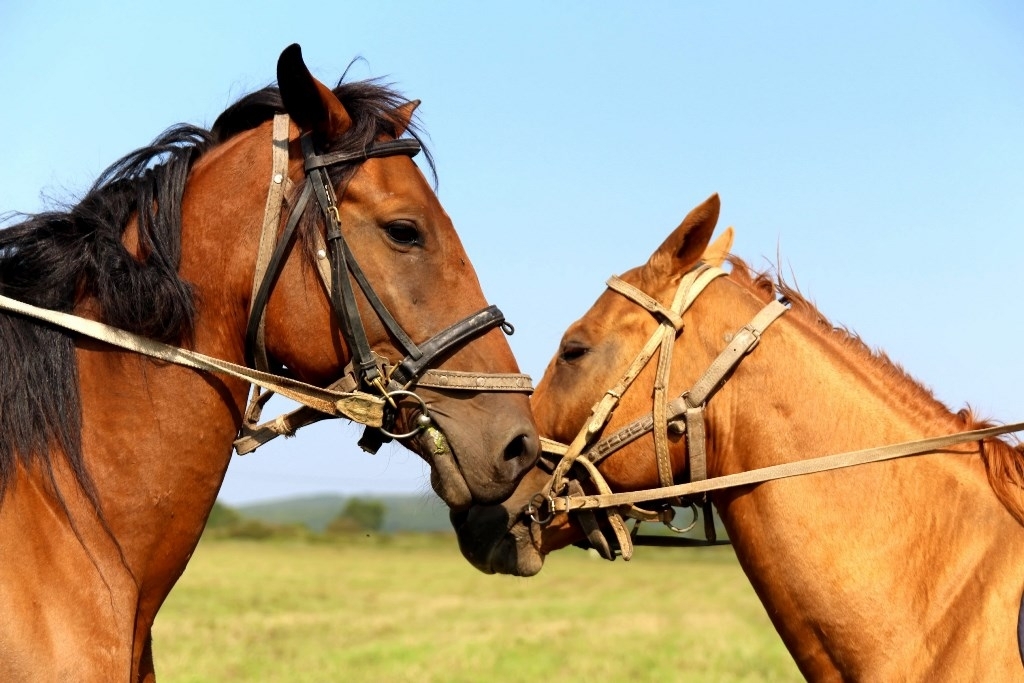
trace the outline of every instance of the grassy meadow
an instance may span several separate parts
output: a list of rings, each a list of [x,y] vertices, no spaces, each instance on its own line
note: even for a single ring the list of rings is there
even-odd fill
[[[159,614],[154,629],[154,654],[158,679],[164,683],[248,681],[445,682],[557,682],[774,681],[802,680],[728,547],[697,549],[637,548],[633,561],[608,563],[573,547],[552,555],[540,575],[528,579],[481,574],[462,559],[452,534],[365,535],[328,541],[290,540],[252,541],[203,539],[182,579]]]

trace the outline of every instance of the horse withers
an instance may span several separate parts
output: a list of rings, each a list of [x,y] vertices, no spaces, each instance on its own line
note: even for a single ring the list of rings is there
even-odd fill
[[[797,291],[731,257],[729,273],[707,279],[703,292],[678,298],[683,281],[707,270],[707,248],[720,211],[717,195],[696,208],[643,266],[626,272],[565,335],[532,400],[540,433],[582,454],[567,468],[557,458],[527,475],[508,502],[452,514],[464,555],[480,570],[530,576],[541,570],[546,553],[591,538],[616,550],[613,520],[630,507],[604,508],[596,521],[572,510],[574,499],[605,498],[660,486],[680,489],[769,468],[798,468],[816,456],[854,452],[984,428],[969,411],[952,412],[883,355],[869,350],[858,338],[833,325]],[[710,494],[746,574],[803,674],[810,680],[1021,680],[1024,676],[1017,641],[1018,608],[1024,577],[1024,509],[1021,496],[1024,450],[1000,438],[968,436],[968,442],[920,455],[718,490]],[[789,305],[758,331],[738,364],[710,372],[726,352],[781,295]],[[651,361],[640,370],[631,366],[662,327],[673,353],[666,369]],[[699,467],[691,455],[693,431],[702,429],[707,481],[688,483]],[[694,399],[708,376],[714,377],[714,400]],[[673,304],[686,301],[678,321],[673,321]],[[703,419],[691,423],[684,415],[704,409]],[[632,383],[619,382],[627,367],[635,373]],[[649,503],[639,517],[659,509]]]
[[[117,327],[97,340],[21,314],[0,312],[0,676],[2,680],[154,680],[150,625],[195,548],[223,479],[246,409],[247,379],[341,387],[323,403],[329,410],[349,399],[380,408],[372,441],[393,433],[432,464],[432,484],[453,509],[498,502],[510,494],[539,451],[522,377],[505,338],[501,312],[487,303],[450,220],[411,156],[420,148],[411,123],[415,104],[371,80],[327,88],[309,74],[297,45],[281,53],[277,85],[244,97],[220,116],[211,130],[181,124],[110,167],[76,207],[26,218],[0,231],[0,294],[37,312],[74,313],[76,321]],[[165,357],[213,358],[233,368],[250,359],[271,373],[213,374],[121,350],[110,343],[129,339],[141,347],[171,349]]]

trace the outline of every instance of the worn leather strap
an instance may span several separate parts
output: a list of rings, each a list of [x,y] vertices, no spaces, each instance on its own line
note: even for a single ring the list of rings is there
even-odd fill
[[[246,345],[247,361],[266,371],[268,365],[266,357],[265,344],[263,336],[263,319],[271,291],[291,245],[292,238],[311,195],[311,191],[308,185],[303,188],[296,201],[281,236],[276,242],[259,281],[254,280],[254,294],[250,306],[250,313],[246,331]],[[257,356],[261,351],[262,359]],[[263,236],[267,236],[266,231]]]
[[[423,372],[415,382],[413,386],[447,390],[454,390],[532,393],[533,388],[531,379],[529,375],[517,373],[500,374],[496,373],[486,374],[471,372],[436,369],[430,369]]]
[[[789,309],[782,301],[773,300],[758,312],[752,321],[742,328],[733,338],[729,344],[715,359],[690,390],[681,397],[687,407],[684,417],[686,428],[687,448],[690,467],[690,481],[704,480],[707,475],[705,425],[705,411],[707,403],[722,386],[742,360],[757,346],[764,331]]]
[[[304,156],[304,167],[307,172],[317,169],[324,168],[346,163],[362,162],[372,158],[376,158],[399,155],[414,157],[421,151],[421,144],[414,138],[402,138],[377,143],[366,149],[354,152],[341,152],[321,154],[310,153]]]
[[[333,419],[332,415],[326,414],[306,406],[291,411],[258,425],[263,405],[272,394],[264,393],[255,401],[251,401],[243,426],[234,444],[237,455],[245,455],[254,451],[260,446],[280,436],[292,436],[302,427],[327,419]],[[328,386],[328,390],[346,392],[355,391],[354,382],[351,375],[347,375]]]
[[[203,371],[225,374],[262,387],[332,416],[344,417],[374,427],[381,424],[383,412],[383,399],[361,392],[337,392],[313,386],[288,378],[274,375],[218,359],[193,351],[150,340],[107,324],[66,313],[40,308],[0,295],[0,309],[22,314],[121,348],[167,362]]]
[[[276,114],[273,120],[272,129],[272,157],[271,174],[257,254],[250,305],[250,318],[257,311],[255,318],[255,329],[251,338],[252,361],[257,369],[265,371],[269,369],[265,346],[265,303],[261,306],[257,307],[260,284],[267,280],[266,276],[277,240],[276,234],[280,226],[282,210],[289,183],[288,174],[288,148],[289,116],[285,114]]]
[[[500,326],[505,322],[504,315],[494,304],[484,309],[464,318],[434,335],[418,347],[419,357],[407,356],[392,373],[391,378],[400,384],[407,385],[414,382],[426,370],[427,366],[435,362],[443,354],[490,330]]]
[[[606,282],[607,287],[621,294],[651,313],[662,318],[673,326],[676,331],[681,330],[683,326],[682,316],[676,310],[664,306],[655,299],[636,287],[622,280],[617,276],[612,276]]]
[[[834,470],[859,465],[896,459],[909,456],[938,452],[956,446],[1005,434],[1024,431],[1024,421],[1010,424],[920,440],[796,461],[669,487],[618,493],[555,498],[550,501],[553,512],[605,508],[679,497],[687,497],[723,489],[754,485],[785,478]]]

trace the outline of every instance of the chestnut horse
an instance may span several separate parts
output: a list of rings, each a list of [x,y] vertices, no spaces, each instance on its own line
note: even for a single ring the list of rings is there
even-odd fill
[[[1018,606],[1024,580],[1024,498],[1024,449],[997,438],[980,438],[927,454],[719,490],[711,494],[742,567],[803,674],[810,680],[1021,680],[1024,674],[1017,646]],[[705,409],[707,481],[785,463],[804,464],[811,458],[983,428],[967,409],[954,414],[883,355],[871,352],[857,337],[830,324],[805,298],[781,281],[753,273],[733,256],[731,272],[710,281],[668,336],[673,350],[667,396],[675,397],[699,384],[698,378],[751,320],[781,294],[790,308],[761,333],[759,343],[732,372]],[[568,329],[531,402],[541,434],[568,444],[595,415],[591,412],[664,319],[652,315],[616,284]],[[570,503],[553,500],[551,469],[537,467],[506,503],[452,514],[464,555],[482,571],[531,576],[541,570],[545,554],[593,535]],[[625,444],[599,462],[597,478],[578,477],[581,486],[592,486],[598,478],[612,491],[633,492],[662,485],[651,431],[620,429],[650,415],[657,370],[651,362],[623,394],[606,425],[589,438],[591,455],[615,440]],[[644,265],[621,276],[621,280],[654,298],[651,310],[666,310],[686,274],[699,271],[720,209],[715,195],[694,210]],[[686,435],[692,427],[670,419],[664,432],[672,485],[681,490],[693,472]],[[635,495],[617,492],[607,500]]]
[[[408,135],[415,105],[373,81],[326,87],[311,77],[295,44],[281,53],[277,85],[244,97],[220,116],[210,131],[182,124],[113,165],[73,209],[28,217],[0,232],[0,293],[7,299],[96,321],[238,365],[251,355],[287,378],[321,387],[346,377],[335,396],[371,398],[385,405],[383,428],[406,435],[405,444],[433,464],[432,484],[452,508],[502,501],[536,459],[539,447],[527,396],[517,391],[488,391],[510,379],[520,388],[525,385],[501,329],[508,329],[496,307],[488,307],[468,258],[429,183],[410,158],[420,143]],[[0,327],[0,680],[153,681],[151,624],[194,550],[221,485],[246,406],[247,381],[148,358],[19,314],[2,312]],[[281,234],[280,248],[267,250],[266,287],[254,287],[261,230],[272,184],[281,187],[285,208],[269,222],[271,240]],[[326,259],[329,247],[333,279],[325,284],[316,261]],[[485,390],[456,386],[468,376]],[[247,348],[249,336],[263,340],[258,349]]]

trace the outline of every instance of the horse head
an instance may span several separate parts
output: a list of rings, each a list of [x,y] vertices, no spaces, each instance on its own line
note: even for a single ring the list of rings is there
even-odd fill
[[[410,157],[421,149],[416,137],[402,137],[412,129],[417,102],[398,101],[394,93],[368,82],[329,88],[311,75],[296,44],[283,51],[277,67],[280,101],[266,106],[288,113],[287,139],[274,142],[287,148],[287,172],[273,181],[285,185],[285,208],[272,230],[276,248],[254,272],[252,254],[257,252],[258,228],[241,237],[240,253],[248,253],[245,268],[235,268],[243,292],[252,289],[246,353],[270,368],[319,387],[347,377],[347,388],[385,398],[385,426],[368,434],[371,450],[395,435],[432,465],[432,486],[451,508],[503,500],[537,458],[538,442],[528,403],[529,381],[519,371],[502,330],[511,330],[496,307],[487,305],[476,275],[453,226],[427,179]],[[262,150],[243,150],[239,145],[223,144],[221,153],[197,165],[195,176],[214,175],[214,160],[230,157],[240,174]],[[218,171],[219,186],[203,188],[226,197],[240,190],[230,185],[238,175]],[[267,146],[267,122],[245,134]],[[232,129],[227,111],[213,129]]]
[[[532,405],[540,434],[553,440],[569,445],[594,416],[604,396],[613,388],[659,327],[659,318],[611,288],[603,293],[588,312],[568,328],[533,397]],[[551,491],[553,461],[544,466],[540,463],[524,477],[515,493],[501,505],[479,506],[451,515],[464,556],[481,571],[529,576],[541,571],[546,553],[584,540],[588,535],[577,515],[557,514],[541,524],[530,518],[536,502],[565,491]],[[721,264],[731,242],[731,229],[709,246],[719,213],[719,200],[716,194],[694,209],[643,265],[622,275],[620,279],[668,308],[685,275],[701,262]],[[649,434],[618,449],[598,464],[599,471],[613,491],[629,491],[655,487],[659,482],[658,464],[651,456],[651,438]],[[650,411],[652,393],[657,374],[656,363],[647,363],[620,395],[607,423],[599,426],[598,433],[610,434]],[[709,353],[695,335],[672,337],[675,350],[669,392],[678,391],[702,368],[697,367]],[[688,462],[685,440],[676,435],[669,437],[669,466],[673,475],[686,471]],[[717,326],[707,302],[714,297],[710,292],[697,300],[693,308],[700,308],[701,324]]]

